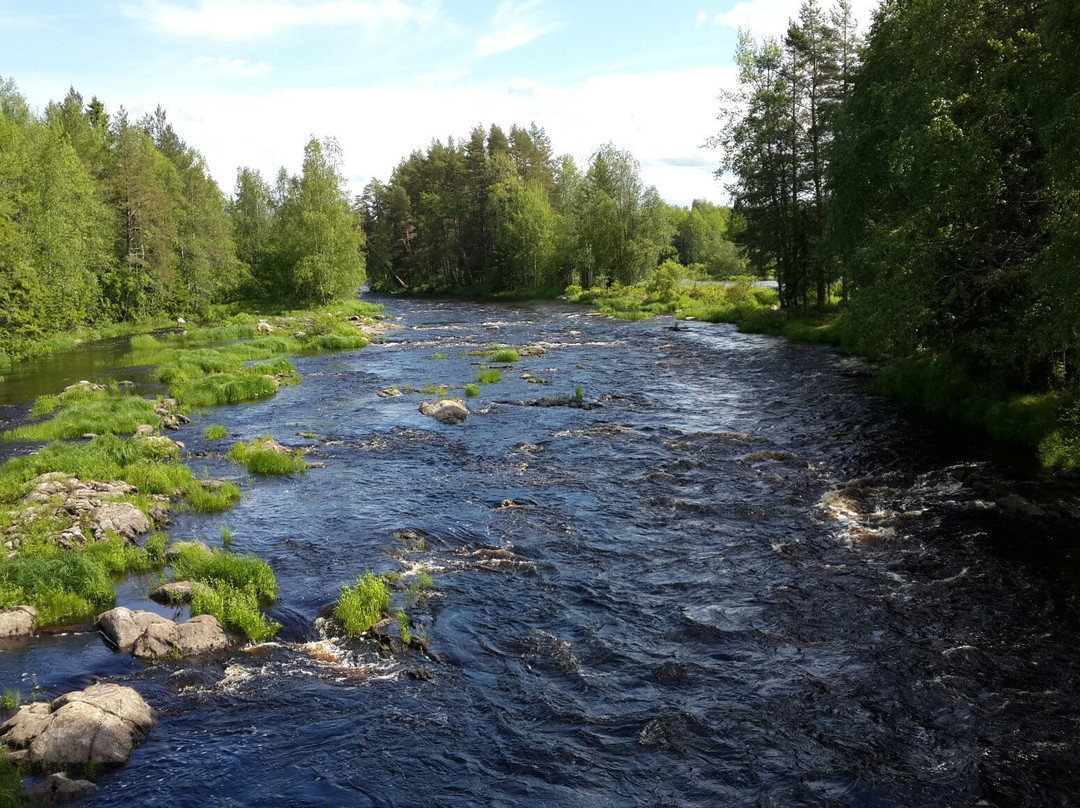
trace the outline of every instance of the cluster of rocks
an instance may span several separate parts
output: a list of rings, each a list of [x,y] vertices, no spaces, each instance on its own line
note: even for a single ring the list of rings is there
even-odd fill
[[[982,468],[975,466],[960,466],[951,470],[951,476],[965,488],[969,489],[980,499],[993,502],[1000,512],[1012,516],[1047,521],[1080,520],[1080,503],[1075,496],[1069,499],[1040,497],[1035,502],[1017,492],[1015,483],[1010,484],[985,472]]]
[[[50,519],[62,525],[56,534],[59,546],[71,549],[85,545],[88,536],[99,539],[113,533],[133,542],[153,529],[154,524],[163,525],[168,523],[169,497],[155,495],[148,514],[128,502],[116,501],[116,498],[137,493],[136,487],[123,482],[84,481],[74,476],[60,472],[50,472],[31,480],[29,493],[23,498],[22,506],[13,512],[13,520],[7,531],[5,547],[11,553],[21,544],[19,537],[30,523],[43,519]]]
[[[155,723],[151,708],[133,688],[110,683],[94,684],[84,690],[70,692],[50,702],[35,702],[21,706],[0,728],[0,751],[12,762],[35,771],[58,770],[83,770],[94,767],[122,765],[128,761],[134,748],[146,735]],[[37,804],[52,804],[86,798],[97,790],[92,783],[69,779],[63,775],[49,775],[26,795]]]
[[[97,622],[99,628],[108,641],[120,651],[144,660],[167,659],[200,655],[228,649],[232,643],[216,618],[211,615],[198,615],[183,623],[177,623],[153,612],[132,610],[125,607],[117,607],[100,615]]]
[[[178,411],[178,406],[176,400],[172,398],[165,398],[156,404],[154,409],[156,413],[162,417],[162,427],[171,430],[177,430],[183,425],[190,423],[189,419]]]

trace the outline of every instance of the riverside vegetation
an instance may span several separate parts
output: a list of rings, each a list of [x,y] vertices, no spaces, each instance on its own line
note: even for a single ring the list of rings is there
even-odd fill
[[[0,466],[0,532],[7,542],[7,551],[0,561],[0,609],[26,604],[37,609],[36,626],[88,618],[115,601],[115,577],[171,567],[174,578],[194,581],[191,615],[212,614],[226,627],[257,642],[271,637],[276,629],[260,610],[273,601],[276,589],[272,570],[260,560],[186,545],[173,554],[165,553],[166,535],[156,531],[141,545],[95,523],[89,508],[74,511],[63,495],[83,485],[114,486],[97,493],[110,502],[126,504],[162,526],[169,508],[177,506],[208,513],[223,512],[238,501],[241,490],[231,482],[199,478],[181,459],[181,445],[155,432],[164,425],[177,426],[190,409],[259,398],[276,392],[282,384],[298,384],[299,378],[282,352],[320,351],[335,346],[360,347],[378,336],[369,329],[380,308],[351,300],[333,307],[287,312],[264,320],[240,313],[224,325],[192,329],[179,336],[133,338],[131,364],[158,364],[155,378],[170,385],[171,398],[152,401],[113,387],[79,383],[59,394],[40,397],[30,411],[38,421],[5,432],[4,440],[52,441],[31,455],[13,458]],[[258,475],[303,472],[303,458],[267,438],[235,445],[229,455]],[[218,348],[201,347],[224,339],[240,340]],[[260,325],[277,336],[254,338]]]

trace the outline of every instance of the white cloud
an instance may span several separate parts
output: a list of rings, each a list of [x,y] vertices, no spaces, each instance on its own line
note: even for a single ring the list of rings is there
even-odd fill
[[[282,164],[291,172],[299,171],[304,144],[310,136],[336,135],[342,147],[352,193],[358,194],[370,178],[388,179],[393,168],[414,149],[425,149],[434,138],[465,137],[476,124],[526,125],[534,121],[546,129],[556,153],[570,153],[583,166],[597,147],[608,141],[631,152],[640,162],[643,182],[657,187],[663,199],[687,206],[695,198],[724,201],[724,187],[712,177],[720,155],[700,147],[707,136],[716,130],[717,92],[734,83],[733,70],[708,68],[647,75],[615,74],[559,86],[535,82],[368,88],[308,88],[284,90],[253,98],[226,92],[187,92],[136,99],[129,108],[135,117],[161,103],[187,143],[201,151],[222,188],[230,193],[238,166],[256,167],[270,180]],[[371,125],[372,110],[392,110],[392,125]],[[661,110],[680,109],[678,124]]]
[[[491,32],[479,39],[476,49],[476,57],[481,58],[516,49],[537,38],[560,28],[562,24],[542,21],[538,11],[541,0],[528,0],[518,3],[507,0],[498,7],[490,25]]]
[[[272,70],[271,65],[264,61],[252,62],[239,58],[230,59],[224,56],[212,57],[197,57],[192,63],[195,67],[209,67],[215,74],[231,76],[256,76],[266,74]]]
[[[706,11],[702,10],[698,12],[695,22],[696,27],[701,27],[709,20],[709,15]]]
[[[167,0],[142,0],[124,9],[128,16],[142,21],[162,33],[171,35],[211,37],[223,39],[251,39],[273,35],[285,29],[300,26],[333,26],[357,24],[373,31],[388,25],[401,25],[411,22],[430,24],[438,14],[438,0],[419,0],[411,3],[404,0],[277,0],[273,2],[258,2],[254,0],[198,0],[193,4]]]
[[[781,37],[786,33],[790,20],[796,19],[803,0],[741,0],[728,11],[716,14],[713,21],[717,24],[748,30],[758,37],[770,36]],[[874,10],[881,5],[881,0],[851,0],[852,11],[862,31],[868,28]],[[827,14],[828,4],[822,2],[821,7]]]

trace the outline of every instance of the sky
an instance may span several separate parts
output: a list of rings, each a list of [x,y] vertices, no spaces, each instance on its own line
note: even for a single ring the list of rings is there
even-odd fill
[[[231,194],[239,166],[255,167],[271,180],[281,166],[297,174],[308,138],[334,136],[341,146],[350,193],[359,194],[370,179],[387,180],[400,159],[438,139],[465,138],[474,126],[537,124],[546,130],[556,154],[571,154],[581,166],[605,142],[627,150],[640,161],[642,179],[670,203],[689,206],[694,199],[726,202],[725,185],[714,177],[720,156],[703,145],[716,130],[720,91],[735,84],[733,57],[739,27],[761,36],[782,34],[802,0],[222,0],[0,0],[0,77],[11,80],[38,111],[73,87],[87,100],[96,95],[111,113],[123,106],[133,118],[162,106],[178,135],[202,154],[223,191]],[[865,25],[878,0],[851,0],[857,19]]]

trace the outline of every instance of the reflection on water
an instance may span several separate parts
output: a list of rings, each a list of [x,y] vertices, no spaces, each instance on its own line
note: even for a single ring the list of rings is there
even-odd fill
[[[180,515],[171,534],[215,542],[228,525],[234,551],[257,553],[275,569],[282,593],[272,616],[284,625],[278,643],[216,660],[146,667],[110,653],[90,635],[47,639],[0,655],[0,682],[35,677],[49,695],[98,675],[128,681],[156,707],[160,722],[126,767],[103,775],[94,805],[596,805],[927,806],[1072,804],[1080,794],[1080,775],[1073,764],[1080,668],[1076,613],[1062,539],[1069,527],[1006,521],[948,473],[952,464],[979,459],[905,423],[887,402],[866,396],[831,352],[699,323],[674,333],[662,321],[623,324],[557,304],[491,305],[385,300],[403,326],[385,346],[295,361],[306,381],[268,401],[212,411],[180,434],[201,470],[245,480],[243,503],[223,516]],[[317,617],[341,586],[366,570],[432,575],[437,590],[412,610],[431,651],[387,659],[371,649],[325,636]],[[422,393],[380,399],[380,388],[471,383],[483,366],[475,351],[495,342],[549,349],[503,370],[503,383],[484,387],[467,422],[448,428],[418,414]],[[245,440],[270,433],[327,465],[301,477],[247,482],[202,435],[212,421]],[[525,407],[502,403],[573,393],[577,385],[603,408]],[[143,596],[136,583],[121,592],[126,603]],[[39,381],[51,393],[68,381]]]

